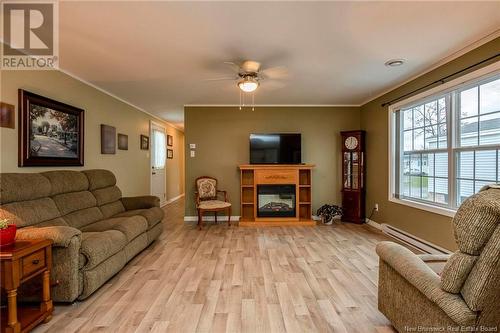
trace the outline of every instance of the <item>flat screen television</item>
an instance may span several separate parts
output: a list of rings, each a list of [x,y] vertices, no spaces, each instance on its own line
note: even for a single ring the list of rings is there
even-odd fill
[[[250,164],[301,164],[301,133],[285,133],[281,134],[250,134]]]

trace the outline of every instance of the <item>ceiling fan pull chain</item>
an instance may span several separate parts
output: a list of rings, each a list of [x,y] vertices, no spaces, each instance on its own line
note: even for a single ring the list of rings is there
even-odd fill
[[[242,108],[242,93],[240,89],[239,94],[239,109],[241,112]]]
[[[254,92],[252,92],[252,111],[256,110],[255,109],[254,94]]]

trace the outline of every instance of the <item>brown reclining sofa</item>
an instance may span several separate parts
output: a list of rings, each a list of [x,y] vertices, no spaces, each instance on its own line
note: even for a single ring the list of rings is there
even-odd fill
[[[53,239],[53,266],[50,279],[59,283],[52,290],[53,301],[70,302],[87,298],[109,279],[123,268],[125,264],[160,236],[162,231],[164,212],[159,207],[159,199],[153,196],[123,197],[121,191],[116,185],[116,178],[112,172],[105,170],[88,170],[82,171],[52,171],[40,173],[0,173],[0,214],[18,226],[16,240],[39,238]]]

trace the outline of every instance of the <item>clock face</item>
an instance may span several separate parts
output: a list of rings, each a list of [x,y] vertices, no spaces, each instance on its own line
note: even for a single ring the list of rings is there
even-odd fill
[[[350,150],[356,149],[356,148],[358,145],[358,141],[356,137],[352,136],[349,136],[345,141],[345,147]]]

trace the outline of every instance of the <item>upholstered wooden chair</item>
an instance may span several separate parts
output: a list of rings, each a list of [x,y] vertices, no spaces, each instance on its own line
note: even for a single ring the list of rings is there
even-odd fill
[[[214,212],[215,221],[217,224],[217,214],[221,211],[227,211],[228,219],[228,224],[230,227],[231,209],[231,203],[228,202],[227,191],[217,190],[217,179],[207,176],[197,177],[195,181],[196,193],[195,191],[196,199],[196,205],[198,212],[198,221],[199,229],[202,230],[204,212]],[[219,194],[222,194],[224,198],[220,198]]]

